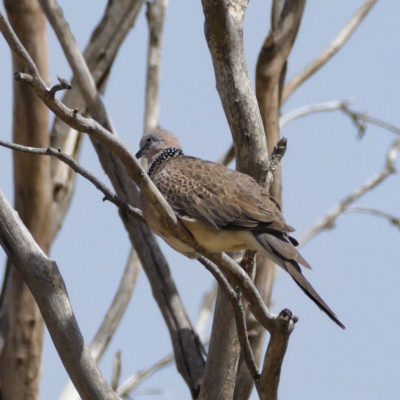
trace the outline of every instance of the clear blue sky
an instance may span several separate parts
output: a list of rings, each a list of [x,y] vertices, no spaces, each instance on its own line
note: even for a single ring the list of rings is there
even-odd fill
[[[273,293],[273,312],[289,307],[300,319],[292,336],[282,372],[280,399],[309,400],[331,399],[394,400],[400,398],[400,349],[398,337],[400,304],[399,286],[400,231],[382,219],[370,215],[346,214],[339,218],[333,230],[324,232],[305,246],[301,251],[315,270],[306,273],[311,282],[347,327],[346,332],[339,329],[303,294],[285,273],[279,271]],[[395,138],[393,133],[370,125],[362,142],[357,140],[356,131],[348,117],[337,112],[315,115],[293,122],[282,131],[288,139],[288,150],[283,162],[283,200],[286,220],[296,228],[298,236],[348,194],[382,168],[388,147]],[[230,145],[230,134],[215,86],[214,75],[203,32],[203,16],[200,2],[171,0],[167,11],[164,40],[161,97],[161,125],[178,135],[186,153],[215,161]],[[64,277],[75,313],[86,341],[90,342],[114,294],[129,251],[129,241],[114,206],[102,202],[102,195],[86,181],[78,177],[77,192],[62,230],[52,250],[52,258],[56,260]],[[356,99],[354,110],[368,110],[370,115],[400,127],[400,85],[399,26],[400,2],[380,0],[348,43],[333,60],[297,91],[284,107],[283,113],[304,105],[334,100]],[[142,274],[128,310],[100,366],[108,380],[111,375],[112,357],[117,350],[122,350],[122,379],[151,364],[171,351],[169,336],[160,313],[153,300],[146,277]],[[127,39],[113,68],[105,101],[120,136],[135,152],[142,132],[147,30],[143,9],[136,26]],[[361,0],[308,1],[296,45],[289,59],[289,78],[320,53],[336,35],[361,4]],[[195,321],[203,293],[212,285],[212,278],[199,263],[187,260],[161,243],[190,316]],[[244,34],[248,65],[252,78],[259,49],[269,27],[269,1],[251,0],[247,11]],[[83,0],[78,3],[62,0],[61,5],[81,48],[86,44],[92,29],[101,16],[105,2]],[[56,400],[68,379],[50,338],[46,334],[44,355],[42,400]],[[142,384],[141,389],[162,389],[161,394],[138,395],[133,398],[182,400],[190,398],[189,392],[173,366],[159,372]],[[1,139],[10,139],[12,103],[11,88],[11,57],[4,41],[0,37],[0,85],[3,91],[0,100]],[[355,204],[378,209],[400,217],[400,177],[396,175]],[[71,71],[50,28],[49,31],[51,79],[54,84],[56,74],[69,78]],[[10,151],[0,148],[1,167],[0,188],[12,201],[12,172]],[[81,163],[101,179],[106,180],[89,142],[85,140]],[[2,271],[5,258],[1,252],[0,261]]]

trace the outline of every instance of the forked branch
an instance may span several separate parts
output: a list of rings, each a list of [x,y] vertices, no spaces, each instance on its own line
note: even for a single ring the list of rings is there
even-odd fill
[[[323,230],[332,228],[333,225],[338,216],[344,212],[357,200],[365,194],[370,191],[381,183],[387,178],[396,172],[395,163],[398,156],[400,145],[400,138],[397,138],[391,145],[386,156],[385,164],[381,171],[374,175],[364,184],[355,190],[341,201],[329,212],[299,238],[300,247],[303,245]]]

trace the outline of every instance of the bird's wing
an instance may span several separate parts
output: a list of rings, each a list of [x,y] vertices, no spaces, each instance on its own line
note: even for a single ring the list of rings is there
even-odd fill
[[[155,184],[179,217],[195,219],[207,226],[218,229],[267,230],[282,232],[292,232],[293,228],[286,224],[281,214],[279,206],[250,176],[228,169],[222,165],[191,157],[184,156],[174,158],[164,163],[154,171],[151,177]]]

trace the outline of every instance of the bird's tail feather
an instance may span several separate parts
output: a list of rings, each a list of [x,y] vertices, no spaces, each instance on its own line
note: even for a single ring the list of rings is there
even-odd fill
[[[314,303],[323,311],[338,325],[345,330],[345,326],[340,321],[335,314],[319,295],[316,291],[303,275],[300,268],[299,263],[311,269],[309,265],[291,243],[284,234],[260,232],[253,232],[254,236],[261,245],[267,254],[266,255],[273,261],[287,271],[297,284]]]
[[[296,283],[315,304],[323,311],[338,325],[343,329],[345,329],[345,327],[334,313],[303,275],[299,266],[295,261],[286,261],[286,270],[294,280]]]

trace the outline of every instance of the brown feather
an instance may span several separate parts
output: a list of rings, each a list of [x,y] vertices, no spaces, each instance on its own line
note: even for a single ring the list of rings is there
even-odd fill
[[[250,176],[228,169],[222,165],[187,156],[180,156],[171,159],[156,168],[151,177],[157,187],[177,214],[182,217],[194,218],[206,225],[219,229],[246,230],[269,230],[281,232],[292,232],[293,228],[286,224],[281,214],[279,205]]]

